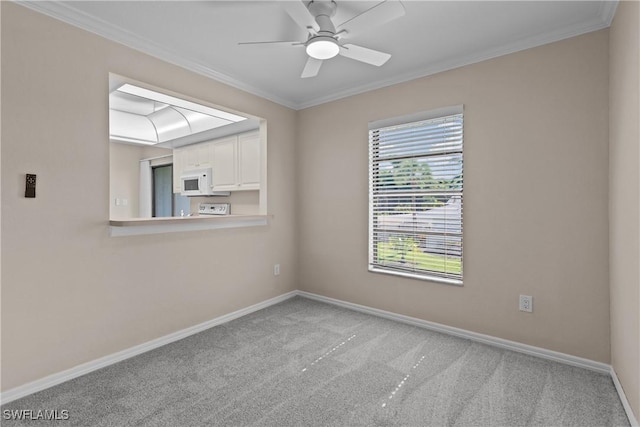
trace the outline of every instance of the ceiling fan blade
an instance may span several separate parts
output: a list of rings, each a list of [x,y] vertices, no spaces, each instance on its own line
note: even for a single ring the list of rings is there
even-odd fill
[[[342,56],[372,65],[380,66],[387,62],[391,56],[390,54],[374,50],[351,44],[346,44],[342,46],[341,45],[339,53]]]
[[[303,42],[295,41],[256,41],[254,42],[239,42],[238,45],[290,45],[288,46],[304,45],[304,43]]]
[[[317,32],[319,30],[319,26],[303,1],[299,0],[295,0],[293,1],[285,1],[283,6],[285,10],[294,21],[301,27],[305,29],[312,28]]]
[[[337,26],[335,31],[339,32],[345,30],[342,37],[347,38],[353,35],[384,24],[405,15],[405,9],[400,0],[385,0]]]
[[[313,77],[317,76],[323,62],[323,60],[316,59],[309,56],[306,63],[300,78],[306,78]]]

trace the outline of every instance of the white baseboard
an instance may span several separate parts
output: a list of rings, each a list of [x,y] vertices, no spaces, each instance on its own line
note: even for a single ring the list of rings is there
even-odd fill
[[[618,378],[614,368],[611,366],[610,374],[614,383],[616,389],[622,403],[627,416],[632,427],[638,427],[640,426],[627,399],[623,388]]]
[[[586,369],[611,376],[617,392],[632,427],[640,427],[628,401],[614,369],[611,365],[579,357],[495,337],[415,318],[378,309],[303,291],[297,291],[297,295],[314,300],[331,304],[396,321],[455,336],[486,344],[561,363]]]
[[[193,326],[118,352],[74,367],[6,391],[0,394],[0,404],[4,404],[31,394],[51,387],[124,360],[195,334],[210,328],[230,321],[286,300],[297,295],[297,291],[292,291],[276,297]]]
[[[287,293],[202,323],[98,359],[77,366],[6,391],[0,394],[0,404],[5,404],[31,394],[51,387],[162,346],[179,340],[208,329],[289,299],[295,296],[301,296],[306,298],[331,304],[423,328],[522,353],[610,375],[632,426],[640,427],[633,413],[615,372],[611,365],[537,347],[453,327],[382,310],[302,291],[292,291]]]
[[[610,374],[611,366],[607,364],[542,348],[461,329],[441,324],[386,311],[315,294],[303,291],[296,291],[299,296],[339,306],[412,325],[435,331],[506,349],[574,366],[605,374]]]

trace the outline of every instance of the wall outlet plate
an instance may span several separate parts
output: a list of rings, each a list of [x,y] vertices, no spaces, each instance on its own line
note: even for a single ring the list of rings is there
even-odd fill
[[[521,311],[528,312],[532,312],[533,310],[533,298],[532,296],[524,295],[520,295],[519,300],[519,310]]]

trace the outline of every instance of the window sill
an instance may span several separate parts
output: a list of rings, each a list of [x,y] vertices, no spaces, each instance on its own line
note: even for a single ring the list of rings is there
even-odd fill
[[[373,267],[369,267],[369,271],[374,273],[378,273],[391,275],[433,282],[457,286],[463,286],[463,281],[455,279],[450,279],[434,276],[428,276],[416,274],[394,271],[387,270]]]
[[[111,238],[113,237],[167,233],[176,232],[193,231],[258,226],[268,225],[269,215],[227,215],[223,216],[202,216],[180,217],[158,218],[147,218],[120,220],[109,220]]]

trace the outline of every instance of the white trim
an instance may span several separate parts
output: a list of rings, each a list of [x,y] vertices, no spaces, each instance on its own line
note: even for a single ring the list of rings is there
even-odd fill
[[[610,373],[617,392],[621,401],[625,411],[630,423],[631,427],[640,427],[640,426],[627,399],[622,386],[618,378],[614,368],[611,365]]]
[[[614,369],[611,365],[567,354],[508,340],[436,323],[399,314],[328,297],[304,291],[299,290],[295,292],[299,296],[380,317],[454,336],[536,357],[586,369],[599,373],[610,375],[629,421],[632,427],[640,427],[638,422],[628,401]]]
[[[606,0],[601,4],[600,13],[603,23],[608,27],[611,25],[615,15],[619,1],[617,0]]]
[[[369,122],[368,127],[369,130],[377,129],[423,121],[450,116],[456,115],[464,113],[464,104],[460,104],[452,106],[443,107],[426,111],[423,111],[406,115],[376,120]]]
[[[391,269],[380,268],[372,266],[369,266],[368,271],[373,273],[380,274],[384,274],[426,281],[445,284],[449,285],[460,286],[465,286],[462,280],[439,277],[434,275],[420,274],[416,274],[407,272],[390,270]],[[371,244],[369,247],[371,253]]]
[[[264,91],[211,68],[198,62],[186,58],[179,53],[171,51],[165,47],[122,28],[90,15],[75,8],[71,4],[55,1],[24,1],[12,0],[19,4],[37,12],[84,30],[161,60],[199,74],[289,108],[295,109],[295,103],[269,92]]]
[[[569,365],[578,367],[605,374],[610,374],[610,365],[571,355],[491,336],[428,321],[344,301],[323,296],[303,291],[298,291],[298,295],[311,299],[339,306],[361,312],[419,327],[501,348]]]
[[[268,225],[268,218],[239,218],[232,221],[220,222],[211,221],[194,223],[191,222],[149,225],[110,226],[110,237],[116,237],[140,235],[159,234],[176,232],[195,231],[231,228],[236,228]]]
[[[212,69],[205,65],[183,57],[180,53],[171,51],[160,45],[126,30],[73,8],[69,3],[38,1],[18,1],[17,3],[33,10],[136,50],[231,86],[290,108],[300,110],[373,90],[423,77],[546,44],[609,27],[615,13],[617,1],[606,1],[601,8],[600,16],[588,22],[581,23],[549,33],[531,37],[503,46],[468,55],[461,55],[412,72],[401,74],[385,80],[350,88],[350,89],[311,99],[307,101],[297,102],[260,89]]]
[[[610,365],[540,348],[419,319],[361,305],[298,290],[294,290],[273,298],[213,319],[129,348],[113,354],[90,361],[66,370],[0,393],[0,404],[4,404],[46,389],[97,370],[214,327],[297,296],[331,304],[423,328],[522,353],[537,357],[587,369],[597,372],[611,375],[616,389],[632,427],[639,427],[615,372]]]
[[[388,79],[359,86],[354,86],[349,89],[295,104],[294,109],[301,110],[351,96],[428,76],[502,56],[566,39],[609,27],[599,17],[589,22],[578,24],[567,28],[563,28],[553,32],[527,38],[496,48],[491,48],[484,51],[459,56],[435,63],[425,68],[418,69],[404,74],[400,74]]]
[[[291,298],[297,295],[297,291],[291,291],[284,294],[216,318],[129,348],[94,360],[14,388],[0,394],[0,403],[4,404],[84,375],[102,368],[119,362],[203,331],[281,302]]]

